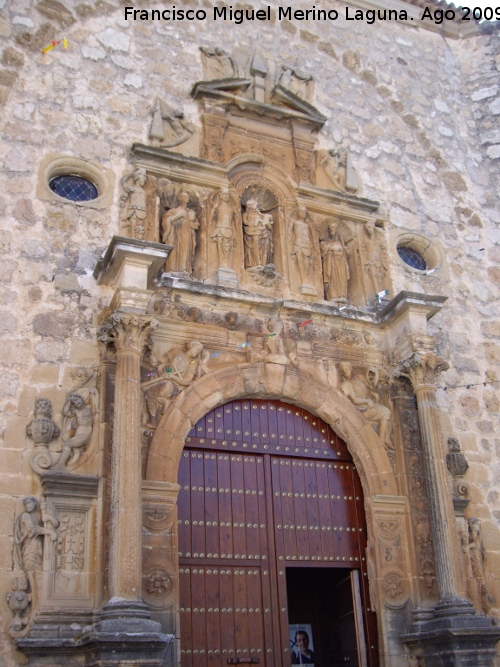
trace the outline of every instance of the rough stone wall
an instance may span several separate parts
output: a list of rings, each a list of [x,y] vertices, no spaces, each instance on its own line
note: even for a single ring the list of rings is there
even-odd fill
[[[442,381],[450,386],[500,379],[500,315],[498,304],[500,217],[494,201],[499,188],[498,167],[500,137],[494,127],[500,108],[497,80],[500,63],[498,33],[461,42],[450,42],[435,34],[394,23],[338,22],[332,24],[301,22],[226,24],[219,22],[126,22],[119,2],[65,2],[66,12],[51,0],[38,3],[22,0],[9,4],[2,1],[1,9],[0,102],[4,105],[0,145],[1,239],[4,256],[0,266],[1,405],[2,461],[0,472],[0,591],[9,589],[16,498],[39,491],[30,463],[32,444],[24,434],[35,396],[52,398],[54,414],[60,416],[72,366],[96,359],[94,316],[109,302],[109,290],[97,287],[91,275],[98,257],[118,229],[119,179],[131,164],[127,153],[132,142],[146,142],[155,95],[183,108],[190,121],[199,124],[199,110],[188,94],[194,82],[203,78],[198,45],[216,45],[233,52],[238,63],[245,64],[257,44],[267,56],[314,74],[316,83],[315,104],[329,119],[320,135],[318,147],[349,146],[362,186],[361,195],[381,201],[381,213],[387,218],[387,237],[399,230],[421,233],[441,246],[446,271],[438,276],[422,277],[404,268],[390,245],[394,294],[403,289],[449,296],[445,309],[431,323],[439,352],[452,364]],[[491,575],[500,572],[500,498],[495,481],[500,475],[500,440],[495,436],[500,408],[497,385],[439,391],[445,434],[458,437],[471,466],[466,478],[473,484],[469,515],[481,518]],[[112,204],[103,210],[41,200],[36,193],[40,161],[51,151],[91,160],[116,173]],[[67,52],[59,45],[43,56],[39,50],[64,36],[69,40]],[[0,602],[4,626],[11,619],[3,593]],[[500,603],[499,579],[492,591]],[[148,9],[166,7],[150,3]]]

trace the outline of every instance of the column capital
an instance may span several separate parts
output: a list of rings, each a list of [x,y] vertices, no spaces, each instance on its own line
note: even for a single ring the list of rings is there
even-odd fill
[[[117,352],[124,351],[133,351],[141,354],[151,333],[158,327],[159,322],[150,315],[143,315],[114,311],[110,317],[102,324],[98,328],[97,333],[98,339],[107,345],[113,344]]]
[[[395,369],[394,374],[397,377],[406,377],[411,383],[414,391],[423,386],[433,386],[439,373],[448,370],[449,366],[448,362],[443,358],[431,352],[415,352],[405,360]]]

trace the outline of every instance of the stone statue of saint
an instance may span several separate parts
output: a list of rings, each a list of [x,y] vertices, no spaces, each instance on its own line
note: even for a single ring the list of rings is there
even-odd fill
[[[187,192],[181,192],[178,196],[178,205],[174,208],[168,210],[162,217],[162,242],[174,247],[167,261],[167,266],[169,271],[192,274],[195,250],[196,246],[196,232],[199,228],[199,222],[197,219],[195,211],[187,207],[190,197]]]
[[[307,221],[307,209],[303,206],[298,206],[296,217],[291,220],[291,228],[293,239],[293,250],[291,255],[297,262],[302,286],[310,286],[313,281],[312,271],[313,269],[313,247],[311,230]]]
[[[350,249],[345,246],[341,236],[337,233],[335,223],[330,223],[328,227],[330,238],[321,242],[320,244],[323,269],[323,278],[325,299],[329,301],[347,301],[348,291],[348,283],[350,276],[347,258],[350,256]]]
[[[246,204],[246,211],[243,215],[245,255],[245,268],[262,267],[272,263],[273,251],[273,240],[272,233],[274,221],[270,214],[264,214],[259,211],[257,201],[253,199],[249,199]]]
[[[385,258],[386,245],[383,236],[382,231],[376,228],[374,219],[371,219],[366,222],[364,229],[363,251],[364,259],[364,270],[367,282],[368,298],[372,297],[376,294],[384,290],[386,286],[385,279],[388,270],[386,264],[386,256]]]
[[[217,197],[217,202],[212,211],[212,219],[215,224],[215,228],[210,237],[217,245],[218,253],[219,267],[231,268],[232,264],[233,251],[235,244],[235,224],[238,218],[238,211],[239,203],[236,197],[232,196],[228,187],[220,190]]]
[[[146,194],[143,188],[146,182],[146,171],[142,168],[137,168],[134,172],[130,172],[124,175],[121,180],[122,187],[126,194],[120,216],[122,226],[128,233],[131,237],[135,238],[135,231],[137,226],[144,226],[144,222],[147,216],[147,209]],[[130,179],[133,179],[133,184],[129,183]]]
[[[48,535],[53,542],[58,538],[54,529],[58,527],[59,521],[52,517],[41,513],[38,500],[32,496],[26,496],[23,501],[25,511],[20,514],[15,521],[14,534],[14,559],[16,567],[24,572],[29,583],[32,596],[32,609],[36,608],[39,587],[38,574],[42,570],[43,562],[43,545],[42,536]],[[46,523],[51,524],[53,528],[45,527]]]
[[[391,439],[392,429],[392,414],[390,409],[385,406],[380,404],[380,398],[378,394],[361,381],[352,379],[352,365],[348,362],[340,362],[339,367],[342,378],[341,389],[344,394],[364,415],[369,422],[378,426],[378,434],[381,441],[388,450],[393,450],[394,446]]]

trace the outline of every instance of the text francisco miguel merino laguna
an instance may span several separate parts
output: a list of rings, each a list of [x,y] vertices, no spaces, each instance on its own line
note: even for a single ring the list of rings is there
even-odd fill
[[[271,21],[271,7],[257,10],[253,9],[234,9],[230,6],[216,7],[209,13],[204,9],[178,9],[174,6],[163,10],[137,9],[132,6],[124,6],[124,20],[141,21],[203,21],[211,18],[215,21],[228,21],[238,24],[248,21]],[[284,19],[300,21],[336,21],[339,17],[339,12],[334,9],[318,9],[313,5],[311,9],[303,10],[294,9],[290,6],[276,8],[278,22]],[[405,21],[410,20],[406,11],[390,9],[368,10],[355,9],[346,6],[345,20],[361,20],[371,24],[378,20],[382,21],[393,20]],[[421,20],[428,18],[435,21],[436,17],[431,14],[428,7],[421,16]],[[444,18],[450,20],[452,16],[443,16],[439,22]],[[450,8],[446,13],[455,13]]]

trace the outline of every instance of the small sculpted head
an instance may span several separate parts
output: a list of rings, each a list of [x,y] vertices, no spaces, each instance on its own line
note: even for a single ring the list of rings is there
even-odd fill
[[[33,496],[28,496],[23,499],[23,503],[27,512],[30,513],[34,511],[38,508],[38,500]]]
[[[339,365],[339,369],[343,377],[348,380],[351,378],[352,372],[352,366],[350,362],[341,362]]]
[[[140,186],[144,186],[146,182],[146,170],[143,168],[137,168],[134,173],[134,179]]]

